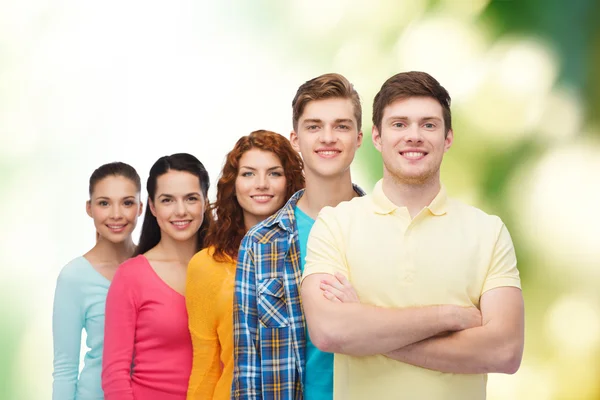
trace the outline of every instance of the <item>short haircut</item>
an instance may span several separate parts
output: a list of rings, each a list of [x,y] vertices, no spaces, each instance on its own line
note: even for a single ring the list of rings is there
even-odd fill
[[[446,135],[452,127],[451,122],[451,112],[450,108],[451,100],[450,96],[446,89],[434,78],[425,72],[413,71],[395,74],[384,83],[374,99],[373,106],[373,123],[380,133],[384,109],[397,100],[413,97],[430,97],[438,101],[442,108]]]
[[[361,131],[362,117],[362,110],[359,96],[351,83],[342,75],[335,73],[328,73],[309,80],[299,87],[295,96],[292,102],[293,116],[293,127],[296,132],[298,127],[298,122],[305,109],[307,104],[311,101],[328,99],[333,98],[341,98],[351,100],[354,109],[354,113],[357,123],[357,131]]]

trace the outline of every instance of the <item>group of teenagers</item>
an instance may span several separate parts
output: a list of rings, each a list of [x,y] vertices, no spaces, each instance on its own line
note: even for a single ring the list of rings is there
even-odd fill
[[[301,84],[292,102],[293,128],[289,138],[262,129],[241,137],[227,155],[217,185],[216,202],[208,202],[209,174],[195,156],[183,152],[159,158],[150,170],[146,188],[149,202],[141,204],[141,179],[134,168],[120,161],[102,165],[91,174],[86,209],[96,228],[96,244],[89,252],[71,261],[60,272],[56,286],[53,315],[54,363],[53,400],[305,399],[310,400],[418,399],[485,400],[487,373],[515,373],[521,364],[524,337],[524,308],[515,252],[508,230],[500,218],[448,197],[440,179],[440,165],[454,138],[448,92],[430,74],[415,71],[396,74],[385,82],[373,100],[372,142],[383,158],[383,177],[368,195],[351,180],[350,165],[363,141],[361,101],[349,80],[338,74],[324,74]],[[132,234],[141,213],[145,212],[138,245],[133,243]],[[87,336],[83,370],[79,371],[82,329]]]

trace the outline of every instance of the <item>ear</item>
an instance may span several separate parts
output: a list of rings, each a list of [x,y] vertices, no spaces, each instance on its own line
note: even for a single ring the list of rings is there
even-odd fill
[[[298,142],[299,140],[297,132],[294,130],[292,130],[290,134],[290,142],[293,148],[296,152],[300,152],[299,144]]]
[[[381,136],[379,131],[377,127],[375,126],[373,126],[372,131],[372,141],[376,149],[380,152],[382,151],[381,140]]]
[[[453,131],[454,130],[450,129],[447,134],[445,139],[444,148],[444,152],[446,152],[449,150],[453,143]]]
[[[358,148],[362,145],[363,139],[363,134],[362,130],[358,132],[357,143],[357,148]]]
[[[138,217],[142,215],[143,211],[143,206],[144,206],[143,202],[140,201],[139,205],[138,216]]]
[[[156,217],[156,214],[155,207],[152,200],[150,199],[148,199],[148,206],[152,214],[152,215]]]
[[[86,212],[88,215],[88,216],[92,217],[91,206],[91,200],[87,200],[89,201],[86,201]]]

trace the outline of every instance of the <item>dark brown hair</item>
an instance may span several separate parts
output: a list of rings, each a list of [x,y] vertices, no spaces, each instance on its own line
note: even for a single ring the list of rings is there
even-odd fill
[[[91,197],[97,183],[109,176],[122,176],[132,181],[135,185],[138,193],[141,192],[141,180],[136,170],[128,164],[121,162],[111,162],[98,167],[91,175],[89,181],[89,195]]]
[[[380,133],[384,109],[397,100],[412,97],[431,97],[438,101],[442,108],[446,135],[452,127],[451,122],[451,112],[450,108],[451,100],[450,96],[446,89],[434,78],[426,72],[412,71],[397,74],[388,79],[382,86],[380,90],[374,98],[373,107],[373,123]]]
[[[359,96],[353,86],[344,76],[334,73],[328,73],[312,79],[306,82],[298,88],[297,92],[292,102],[293,116],[293,130],[297,132],[298,122],[307,105],[310,101],[336,98],[351,99],[354,109],[354,113],[357,123],[357,131],[361,131],[362,117],[362,110]]]
[[[147,182],[148,202],[145,213],[141,233],[140,240],[134,255],[144,254],[155,246],[160,242],[161,236],[160,228],[156,218],[151,212],[150,203],[155,197],[158,177],[166,173],[170,170],[189,172],[198,178],[204,199],[206,202],[210,183],[209,176],[203,164],[193,155],[186,153],[178,153],[168,156],[164,156],[158,159],[151,168]],[[206,206],[203,221],[197,233],[197,240],[196,251],[203,250],[206,233],[213,216],[208,207]]]
[[[215,250],[212,258],[218,261],[226,261],[228,256],[235,259],[242,239],[246,232],[242,209],[235,195],[235,184],[239,169],[239,162],[243,154],[252,149],[258,149],[274,153],[281,162],[286,180],[286,200],[297,191],[304,187],[303,164],[301,157],[292,147],[288,139],[279,134],[264,130],[258,130],[240,138],[231,151],[227,154],[225,163],[219,180],[217,184],[217,198],[210,208],[215,211],[216,218],[209,227],[205,242],[205,247],[213,246]]]

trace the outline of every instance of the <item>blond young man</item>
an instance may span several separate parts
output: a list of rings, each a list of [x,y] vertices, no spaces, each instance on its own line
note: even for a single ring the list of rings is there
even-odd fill
[[[300,283],[309,232],[319,211],[326,206],[333,206],[365,193],[351,182],[350,165],[362,141],[361,122],[361,108],[359,96],[347,79],[339,74],[324,74],[301,85],[293,100],[293,130],[289,138],[293,147],[301,153],[304,163],[306,188],[295,193],[280,211],[248,231],[240,247],[235,281],[234,318],[234,374],[231,397],[235,399],[327,400],[333,397],[333,355],[322,352],[313,345],[308,337],[300,297]]]

